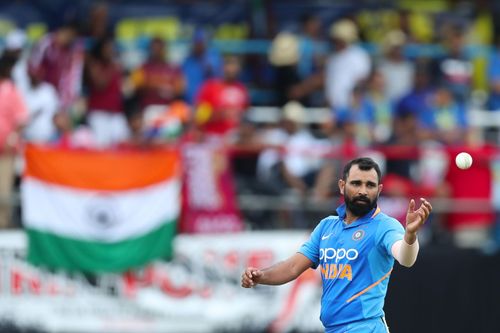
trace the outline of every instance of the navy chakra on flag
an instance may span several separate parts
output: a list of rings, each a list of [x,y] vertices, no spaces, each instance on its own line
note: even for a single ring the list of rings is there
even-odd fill
[[[364,237],[365,233],[365,231],[360,229],[360,230],[355,231],[352,236],[352,238],[354,241],[358,241]]]
[[[116,225],[118,222],[115,209],[115,204],[113,198],[103,195],[99,195],[90,200],[87,207],[87,212],[90,222],[99,227],[99,229],[108,229]]]

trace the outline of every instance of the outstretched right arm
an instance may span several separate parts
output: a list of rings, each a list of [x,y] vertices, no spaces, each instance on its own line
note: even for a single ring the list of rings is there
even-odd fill
[[[241,283],[242,287],[247,288],[251,288],[258,284],[273,285],[282,285],[295,279],[306,270],[312,267],[313,264],[311,260],[301,253],[297,253],[285,260],[267,268],[261,270],[253,267],[248,267],[243,273]]]

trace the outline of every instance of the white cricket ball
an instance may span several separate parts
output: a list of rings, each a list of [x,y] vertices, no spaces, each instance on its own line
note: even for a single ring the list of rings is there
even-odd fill
[[[465,152],[460,152],[462,153],[457,154],[455,160],[457,167],[464,170],[470,168],[472,164],[473,160],[470,154],[469,154]]]

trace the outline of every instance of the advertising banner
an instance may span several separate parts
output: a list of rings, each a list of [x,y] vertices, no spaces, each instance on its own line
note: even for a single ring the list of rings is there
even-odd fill
[[[321,286],[317,272],[310,270],[291,283],[281,286],[258,286],[252,289],[245,289],[240,286],[240,276],[246,266],[263,267],[284,259],[296,251],[309,234],[302,232],[244,232],[228,235],[178,235],[174,242],[174,259],[169,262],[157,261],[141,270],[118,274],[85,275],[43,271],[25,262],[26,242],[24,232],[0,232],[0,324],[9,323],[22,328],[35,328],[41,332],[89,333],[168,332],[234,332],[322,332],[319,314]]]

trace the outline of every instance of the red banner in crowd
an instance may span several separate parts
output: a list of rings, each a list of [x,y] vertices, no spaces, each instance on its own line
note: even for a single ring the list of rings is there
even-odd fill
[[[184,173],[183,177],[183,199],[181,220],[179,226],[180,232],[193,233],[233,232],[242,230],[244,226],[238,205],[231,172],[228,157],[221,144],[213,142],[205,143],[184,143],[181,149],[182,153]]]

